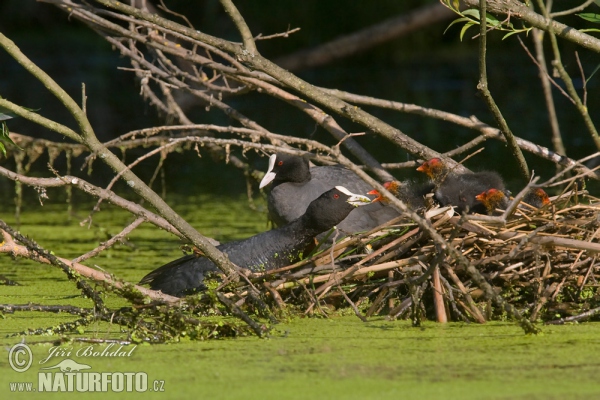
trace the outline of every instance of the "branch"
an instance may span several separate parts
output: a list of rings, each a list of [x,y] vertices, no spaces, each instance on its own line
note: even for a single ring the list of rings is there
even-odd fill
[[[455,15],[440,3],[434,3],[416,9],[402,15],[396,16],[350,34],[342,36],[311,49],[302,50],[280,58],[273,61],[283,68],[292,71],[296,71],[304,69],[317,67],[367,50],[375,46],[447,19]]]
[[[449,166],[459,172],[468,170],[466,168],[458,164],[454,160],[450,159],[410,138],[402,132],[377,118],[326,93],[319,88],[299,78],[259,55],[249,55],[243,47],[230,42],[203,34],[160,17],[123,4],[114,0],[95,0],[99,3],[111,8],[183,34],[186,34],[195,39],[203,41],[231,54],[235,55],[237,59],[256,70],[262,71],[276,79],[282,83],[340,115],[361,124],[373,132],[386,138],[417,157],[428,159],[435,157],[442,157]]]
[[[501,131],[505,138],[510,150],[517,160],[518,165],[521,172],[528,181],[530,173],[525,159],[516,141],[514,136],[500,110],[494,100],[488,86],[486,62],[487,21],[486,14],[486,0],[480,0],[480,25],[479,48],[479,65],[480,77],[477,89],[481,92]]]
[[[166,202],[146,185],[144,181],[131,171],[127,170],[123,162],[105,147],[96,137],[86,116],[73,99],[49,76],[30,61],[13,43],[0,33],[0,45],[50,90],[65,106],[77,121],[81,132],[73,139],[79,142],[83,142],[89,149],[115,171],[125,171],[122,175],[123,179],[131,189],[155,207],[162,216],[173,225],[189,240],[197,247],[229,277],[235,279],[237,268],[228,257],[211,244],[209,240],[200,234],[186,221],[170,208]]]
[[[124,284],[108,274],[71,261],[65,258],[55,257],[61,263],[65,265],[73,271],[83,276],[99,282],[104,282],[118,289],[124,289],[130,284]],[[4,234],[5,241],[0,246],[0,253],[6,253],[15,256],[27,258],[45,264],[54,264],[51,260],[32,251],[28,248],[18,244],[12,240],[8,240]],[[136,285],[130,285],[134,288],[146,296],[154,300],[160,301],[173,304],[182,301],[178,298]],[[0,230],[3,232],[12,232],[12,229],[2,221],[0,219]]]
[[[596,52],[600,52],[600,39],[577,30],[564,24],[558,22],[549,18],[546,18],[529,8],[525,3],[514,0],[487,0],[487,10],[492,13],[506,16],[510,15],[513,18],[518,18],[537,28],[554,34],[562,38],[573,42],[583,47]],[[472,8],[479,8],[479,0],[463,0],[466,5]]]
[[[236,7],[231,0],[220,0],[221,4],[224,8],[227,13],[235,24],[242,37],[245,49],[252,56],[257,55],[258,53],[252,34],[244,19]]]
[[[456,124],[471,129],[479,131],[481,136],[473,140],[477,142],[483,139],[492,138],[498,140],[506,140],[498,128],[494,128],[480,121],[474,116],[470,118],[464,117],[444,111],[429,108],[416,105],[374,98],[350,93],[338,90],[332,90],[328,89],[328,92],[352,103],[379,107],[422,116],[438,119]],[[524,150],[562,166],[576,167],[578,171],[585,173],[589,178],[598,179],[592,171],[579,162],[565,156],[556,153],[545,147],[518,137],[515,137],[517,144]],[[396,165],[385,164],[386,168],[398,167]],[[404,166],[408,167],[413,167],[413,163]],[[447,156],[452,153],[448,151]]]

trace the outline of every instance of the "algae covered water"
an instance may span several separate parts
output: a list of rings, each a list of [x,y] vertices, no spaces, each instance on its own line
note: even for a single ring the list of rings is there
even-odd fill
[[[210,341],[182,341],[161,345],[129,345],[60,341],[59,335],[7,336],[24,330],[55,326],[77,318],[66,313],[16,312],[0,316],[0,340],[4,355],[0,357],[0,391],[2,398],[32,398],[26,387],[16,383],[31,383],[30,390],[43,391],[39,398],[81,397],[82,390],[108,392],[112,395],[176,398],[360,398],[538,399],[600,398],[600,384],[596,381],[600,367],[600,324],[594,323],[542,327],[543,334],[535,336],[524,335],[519,327],[510,322],[479,324],[452,323],[444,325],[426,321],[421,328],[413,328],[409,321],[387,321],[380,316],[364,323],[354,316],[339,316],[331,318],[297,318],[277,324],[268,339],[258,339],[252,336]],[[77,217],[68,218],[64,205],[31,206],[22,213],[21,231],[58,256],[72,258],[92,249],[127,224],[127,215],[108,206],[94,216],[92,225],[82,227],[78,224],[89,208],[80,207]],[[36,304],[90,307],[91,303],[57,268],[0,255],[1,274],[20,286],[0,286],[0,304]],[[121,244],[86,262],[126,280],[135,282],[149,271],[181,255],[178,239],[144,223]],[[185,202],[188,206],[175,208],[203,233],[222,241],[242,238],[267,229],[262,203],[253,211],[244,198],[222,199],[195,198]],[[95,323],[80,330],[74,337],[124,339],[126,335],[117,324]],[[16,372],[9,357],[10,349],[23,341],[31,351],[32,365],[24,372]],[[68,373],[73,377],[108,377],[107,387],[96,386],[92,380],[74,382],[69,392]],[[70,359],[79,371],[62,371],[60,363]],[[114,308],[126,303],[108,295],[107,305]],[[8,210],[4,218],[9,224],[14,222]],[[24,352],[16,361],[25,361]]]

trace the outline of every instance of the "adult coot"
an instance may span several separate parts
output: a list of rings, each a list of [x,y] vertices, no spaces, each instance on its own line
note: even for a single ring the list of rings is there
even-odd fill
[[[230,260],[238,266],[255,271],[274,269],[291,264],[300,259],[303,251],[313,240],[316,235],[330,229],[343,220],[355,207],[371,203],[368,197],[355,194],[340,185],[321,195],[310,204],[303,215],[288,224],[277,229],[261,233],[247,239],[223,244],[217,247],[221,251],[227,254]],[[203,281],[207,273],[219,271],[217,267],[209,259],[192,255],[187,255],[158,268],[141,279],[140,284],[150,284],[150,288],[171,295],[180,297],[206,289]]]
[[[340,166],[323,166],[310,168],[308,160],[303,157],[281,153],[277,153],[270,156],[268,170],[259,185],[260,189],[271,183],[272,188],[268,196],[269,217],[276,226],[281,226],[294,220],[303,214],[311,202],[323,193],[339,184],[356,193],[366,193],[373,188],[351,171]],[[392,207],[379,203],[373,203],[352,211],[344,221],[338,224],[339,230],[346,234],[369,230],[386,222],[398,216],[399,212]]]
[[[427,161],[416,170],[427,174],[431,181],[435,186],[434,195],[436,200],[443,206],[451,205],[456,207],[458,213],[467,212],[487,213],[487,209],[483,203],[475,197],[492,188],[505,192],[505,186],[503,180],[499,174],[493,171],[484,171],[473,173],[472,172],[460,174],[455,173],[449,170],[440,158],[434,158]]]

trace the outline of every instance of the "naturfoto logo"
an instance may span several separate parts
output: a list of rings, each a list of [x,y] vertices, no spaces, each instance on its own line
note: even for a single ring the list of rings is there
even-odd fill
[[[72,347],[54,346],[48,350],[48,355],[36,364],[43,365],[38,373],[38,381],[36,387],[33,382],[10,382],[10,392],[131,392],[164,391],[164,380],[148,381],[147,372],[105,372],[87,371],[93,369],[91,365],[73,359],[70,357],[131,357],[137,346],[130,348],[112,343],[105,347],[99,346],[89,346],[76,349]],[[9,351],[9,362],[13,370],[17,372],[25,372],[33,365],[33,354],[29,346],[21,342],[13,346]]]

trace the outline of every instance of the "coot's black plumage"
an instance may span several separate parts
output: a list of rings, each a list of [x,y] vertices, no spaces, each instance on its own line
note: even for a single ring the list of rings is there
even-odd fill
[[[417,170],[426,173],[435,187],[434,194],[437,201],[443,206],[451,205],[456,207],[457,211],[460,213],[464,211],[481,213],[483,214],[487,213],[487,209],[483,203],[476,198],[477,195],[493,188],[505,192],[505,186],[503,180],[499,174],[493,171],[483,171],[475,173],[468,173],[458,174],[451,172],[439,158],[434,158],[422,164]]]
[[[309,167],[308,160],[302,157],[281,153],[277,153],[270,156],[268,170],[260,184],[261,189],[272,182],[272,188],[268,196],[269,217],[276,226],[281,226],[297,218],[304,213],[309,204],[321,194],[335,186],[340,185],[355,193],[366,193],[373,188],[351,171],[340,166],[333,166]],[[340,231],[346,233],[353,233],[368,230],[380,225],[399,215],[398,211],[391,207],[380,203],[373,203],[352,211],[346,219],[337,225]]]
[[[261,233],[247,239],[223,244],[217,247],[221,251],[227,254],[230,260],[239,267],[247,268],[254,271],[275,269],[291,264],[299,259],[303,250],[311,243],[316,235],[330,229],[339,223],[357,206],[370,203],[370,198],[354,194],[343,187],[338,186],[326,192],[310,203],[305,213],[290,223],[277,229]],[[207,258],[188,255],[171,262],[151,272],[141,280],[140,284],[150,284],[150,288],[171,295],[181,297],[207,288],[203,282],[206,274],[218,271],[217,267]]]

